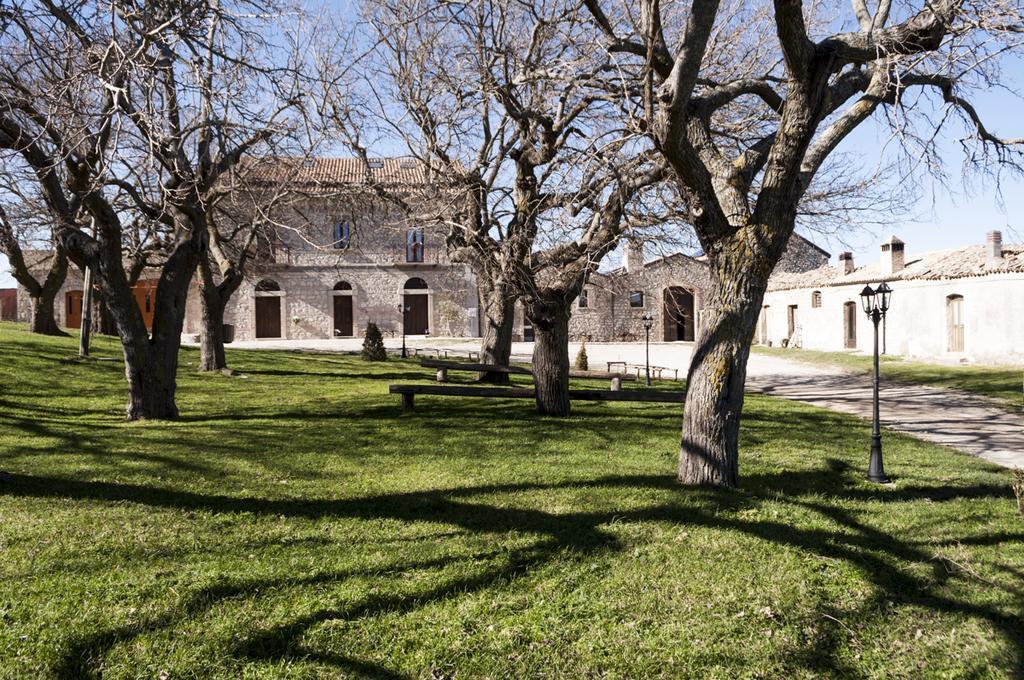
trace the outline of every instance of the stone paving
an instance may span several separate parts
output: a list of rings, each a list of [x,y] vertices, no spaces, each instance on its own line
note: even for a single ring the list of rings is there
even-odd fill
[[[885,427],[953,448],[1002,466],[1024,468],[1024,413],[1006,411],[979,397],[958,391],[932,387],[887,384],[883,381],[881,389],[882,421]],[[801,363],[754,352],[748,363],[747,390],[795,400],[866,418],[871,418],[872,393],[870,377],[844,372],[840,369]],[[624,361],[634,364],[644,364],[644,344],[612,343],[590,343],[587,348],[591,368],[604,370],[607,361]],[[236,343],[232,347],[254,348],[305,349],[348,352],[360,350],[360,339],[296,341],[260,341]],[[684,376],[692,349],[691,343],[651,343],[650,364],[678,370]],[[478,342],[472,339],[412,337],[406,340],[409,347],[447,350],[454,356],[478,350]],[[513,360],[529,361],[533,344],[516,342],[513,346]],[[385,344],[392,350],[401,346],[401,338],[387,338]],[[574,342],[570,347],[571,357],[579,350]]]

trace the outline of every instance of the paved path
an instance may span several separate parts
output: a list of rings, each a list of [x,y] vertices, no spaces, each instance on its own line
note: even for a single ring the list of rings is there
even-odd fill
[[[890,429],[908,433],[925,440],[948,446],[1003,466],[1024,468],[1024,414],[1007,412],[974,395],[940,388],[883,383],[881,390],[883,425]],[[866,418],[871,418],[871,382],[868,376],[845,373],[840,369],[802,363],[754,352],[748,364],[747,388],[752,391],[783,397]],[[626,361],[633,364],[644,364],[644,344],[592,343],[587,345],[590,367],[604,370],[606,361]],[[357,351],[362,343],[358,339],[335,340],[239,342],[232,346],[257,348],[313,349],[331,351]],[[688,343],[651,343],[651,365],[677,368],[683,376],[689,364],[692,345]],[[456,354],[478,350],[478,342],[473,339],[417,338],[407,340],[410,347],[446,349]],[[533,344],[514,343],[513,359],[529,361]],[[401,347],[401,339],[389,338],[384,341],[389,348]],[[579,350],[574,342],[570,347],[571,357]]]

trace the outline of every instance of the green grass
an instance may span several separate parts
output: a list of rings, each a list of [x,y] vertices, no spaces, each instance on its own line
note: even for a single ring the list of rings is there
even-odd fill
[[[76,338],[42,339],[0,324],[0,506],[0,677],[206,678],[437,677],[1020,677],[1024,672],[1024,522],[1016,514],[1006,470],[894,433],[886,437],[887,468],[896,485],[882,488],[863,481],[869,428],[860,420],[777,399],[749,397],[742,437],[741,490],[685,489],[674,483],[680,407],[669,404],[578,404],[568,420],[537,418],[526,400],[486,401],[421,397],[414,413],[401,413],[387,383],[433,378],[412,361],[369,365],[349,356],[233,350],[228,359],[247,378],[196,375],[196,351],[182,351],[178,423],[124,423],[123,367],[116,361],[61,362],[74,351]],[[98,339],[97,354],[118,355],[110,339]]]
[[[880,357],[882,379],[906,383],[941,387],[960,390],[988,398],[1014,410],[1021,410],[1024,405],[1024,367],[963,365],[949,365],[909,361],[897,356],[888,355]],[[846,352],[828,352],[814,350],[755,346],[751,349],[757,353],[819,365],[835,366],[854,373],[868,374],[872,372],[872,357]]]

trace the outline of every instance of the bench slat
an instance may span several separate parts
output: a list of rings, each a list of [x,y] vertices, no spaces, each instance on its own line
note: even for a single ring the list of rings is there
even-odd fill
[[[508,367],[485,364],[447,361],[432,359],[421,359],[420,366],[428,368],[441,368],[451,370],[460,370],[472,372],[489,372],[532,375],[532,371],[523,367],[513,366]],[[629,381],[635,381],[636,377],[629,374],[612,372],[590,371],[582,371],[571,368],[569,372],[570,377],[609,380],[616,377]]]

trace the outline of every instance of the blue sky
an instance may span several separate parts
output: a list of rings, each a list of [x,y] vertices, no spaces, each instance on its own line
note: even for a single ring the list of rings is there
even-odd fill
[[[878,243],[892,233],[905,241],[908,254],[985,242],[985,232],[995,229],[1002,230],[1004,243],[1024,243],[1024,179],[1005,172],[998,190],[993,181],[984,181],[976,177],[961,178],[962,151],[958,140],[967,134],[958,121],[953,121],[938,143],[948,163],[946,167],[948,176],[947,187],[928,180],[921,180],[922,190],[915,204],[905,211],[916,219],[895,221],[889,226],[856,229],[837,238],[812,237],[816,242],[834,255],[843,250],[852,250],[858,265],[878,260]],[[1024,137],[1024,103],[1010,92],[991,91],[973,99],[990,132],[1009,137]],[[839,146],[839,151],[850,153],[866,167],[872,167],[882,155],[889,136],[889,130],[876,113],[876,119],[864,124]],[[1017,61],[1006,68],[1007,87],[1024,87],[1024,61]],[[15,286],[6,257],[0,254],[0,288]]]

